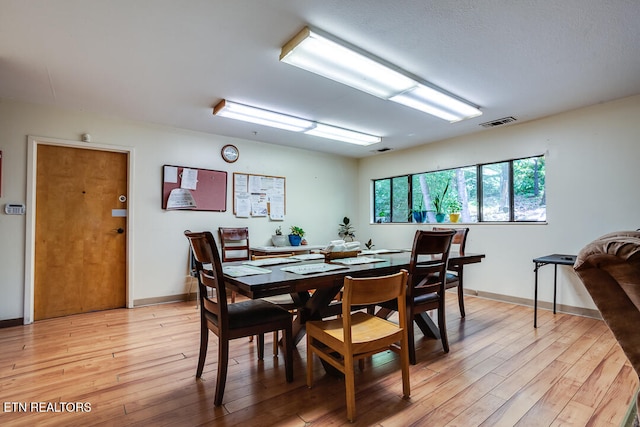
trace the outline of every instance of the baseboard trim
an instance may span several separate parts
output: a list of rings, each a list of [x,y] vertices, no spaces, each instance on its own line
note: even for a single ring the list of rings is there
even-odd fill
[[[1,320],[0,323],[0,329],[5,328],[13,327],[16,326],[20,326],[24,325],[24,318],[17,318],[15,319],[11,319]]]
[[[526,306],[533,307],[533,299],[522,298],[506,295],[469,289],[465,289],[464,293],[468,295],[510,303]],[[188,301],[193,301],[197,299],[197,293],[192,293],[140,299],[134,301],[134,307]],[[560,312],[603,320],[598,310],[583,308],[561,304],[557,304],[556,311]],[[552,310],[553,306],[552,302],[538,301],[538,308],[545,310]]]
[[[516,304],[525,306],[534,307],[533,299],[522,298],[482,291],[478,291],[471,289],[465,289],[464,293],[469,295]],[[572,306],[561,304],[556,304],[556,311],[560,312],[603,320],[599,310]],[[538,309],[553,310],[553,303],[545,301],[538,301]]]
[[[196,300],[198,294],[194,293],[190,293],[188,294],[184,293],[184,294],[173,295],[149,298],[145,298],[134,300],[134,307],[146,306],[151,305],[179,302],[189,301]]]

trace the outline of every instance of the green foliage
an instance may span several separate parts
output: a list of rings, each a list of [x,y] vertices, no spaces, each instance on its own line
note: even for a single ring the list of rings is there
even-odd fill
[[[291,226],[290,230],[290,234],[300,236],[301,238],[304,237],[305,233],[305,232],[302,228],[295,226]]]
[[[338,235],[344,240],[348,239],[352,241],[354,240],[355,236],[355,230],[351,224],[350,225],[350,220],[346,215],[343,219],[343,223],[339,224],[340,227],[338,231]]]
[[[460,202],[456,199],[450,199],[448,203],[448,209],[449,213],[459,213],[461,210],[461,206]]]
[[[369,239],[368,242],[365,243],[365,247],[370,250],[375,246],[372,242],[372,239]]]
[[[434,196],[433,197],[433,202],[436,212],[436,214],[442,214],[444,213],[445,203],[445,198],[449,188],[450,182],[450,178],[447,182],[445,187],[441,194],[440,192]]]

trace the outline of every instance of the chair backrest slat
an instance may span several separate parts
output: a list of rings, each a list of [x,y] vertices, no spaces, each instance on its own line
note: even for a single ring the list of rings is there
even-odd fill
[[[406,285],[406,278],[404,281],[399,278],[399,273],[391,275],[369,278],[354,279],[349,276],[345,277],[345,285],[343,295],[343,303],[349,306],[354,305],[369,305],[376,304],[396,298],[400,293],[404,294]]]
[[[418,230],[415,235],[412,250],[409,268],[409,287],[407,293],[409,298],[424,294],[436,292],[444,292],[444,284],[442,280],[433,278],[442,278],[446,277],[447,264],[452,241],[455,231],[451,230],[434,231]]]
[[[437,227],[433,227],[433,231],[453,230],[457,233],[453,237],[451,250],[453,251],[457,248],[457,252],[461,255],[464,255],[467,237],[469,232],[469,228],[451,228]]]
[[[344,282],[344,290],[342,304],[342,318],[345,346],[350,348],[352,341],[351,320],[353,306],[360,306],[371,305],[390,300],[395,299],[398,307],[399,323],[399,328],[403,328],[406,324],[406,294],[408,275],[407,271],[403,269],[395,274],[385,276],[365,278],[353,278],[349,276],[345,277]]]

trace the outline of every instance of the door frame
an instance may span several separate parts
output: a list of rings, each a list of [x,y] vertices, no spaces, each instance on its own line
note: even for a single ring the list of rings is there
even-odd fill
[[[51,145],[93,150],[116,152],[127,154],[127,209],[126,257],[125,261],[126,265],[126,308],[133,308],[133,242],[134,231],[133,222],[134,212],[132,200],[134,200],[133,170],[135,149],[132,147],[93,143],[34,136],[28,135],[27,170],[27,197],[25,251],[24,315],[24,324],[32,324],[34,319],[35,253],[36,196],[37,152],[38,145]]]

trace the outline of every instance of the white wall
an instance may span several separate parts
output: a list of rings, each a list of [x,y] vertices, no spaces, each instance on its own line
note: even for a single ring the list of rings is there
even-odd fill
[[[267,244],[276,227],[283,224],[283,231],[293,224],[304,228],[310,243],[324,243],[337,238],[338,225],[344,215],[355,216],[357,207],[353,202],[356,198],[357,161],[336,156],[152,125],[105,118],[89,114],[0,100],[0,148],[3,152],[1,207],[6,203],[26,203],[27,135],[79,141],[83,133],[90,133],[94,143],[133,147],[135,152],[133,199],[129,199],[135,224],[127,231],[134,236],[132,248],[134,265],[133,300],[184,294],[188,291],[187,268],[188,243],[182,232],[186,229],[215,231],[218,226],[249,226],[252,245]],[[162,167],[164,163],[228,171],[228,207],[226,213],[163,211],[161,205]],[[23,318],[24,303],[25,216],[11,216],[0,213],[0,320]],[[265,218],[235,218],[232,213],[232,172],[240,172],[282,176],[286,177],[286,217],[284,222],[272,222]],[[220,157],[220,148],[227,143],[234,143],[241,152],[238,162],[226,164]]]
[[[0,100],[0,148],[3,152],[2,189],[0,204],[26,202],[27,134],[78,141],[83,133],[90,132],[94,142],[135,147],[135,198],[131,201],[135,216],[133,255],[135,264],[133,290],[134,300],[184,294],[187,290],[186,271],[187,243],[181,232],[185,229],[214,229],[221,225],[249,225],[253,244],[266,243],[277,224],[264,219],[236,219],[231,212],[231,205],[226,213],[196,212],[167,212],[160,209],[160,190],[163,163],[229,171],[229,179],[234,171],[279,175],[287,177],[287,215],[284,226],[299,225],[306,229],[310,243],[323,243],[336,238],[338,224],[346,214],[353,219],[359,241],[372,238],[377,247],[410,247],[416,224],[370,224],[371,179],[542,154],[546,155],[547,225],[505,224],[472,224],[467,250],[486,253],[484,261],[465,270],[465,283],[469,289],[531,300],[533,293],[533,258],[550,253],[577,253],[586,243],[609,231],[640,228],[640,199],[638,195],[640,147],[640,95],[530,122],[480,132],[474,135],[443,141],[404,151],[390,152],[358,161],[324,154],[145,124],[110,119],[93,115]],[[0,320],[22,318],[23,314],[25,217],[0,215]],[[558,303],[573,307],[596,308],[569,267],[560,267]],[[540,270],[540,300],[551,301],[553,267],[546,267]],[[220,160],[219,150],[226,143],[235,143],[241,151],[240,161],[229,165]]]
[[[640,200],[638,186],[640,182],[640,95],[532,121],[480,132],[476,134],[361,160],[358,187],[360,206],[370,206],[371,179],[546,154],[547,225],[515,224],[472,224],[467,244],[468,251],[486,253],[486,260],[465,270],[466,288],[518,298],[532,299],[534,279],[532,258],[553,253],[575,254],[588,242],[607,232],[640,228]],[[365,241],[370,237],[378,247],[409,247],[416,229],[416,224],[370,224],[370,209],[360,211],[358,219],[359,239]],[[558,302],[567,306],[594,309],[595,305],[569,267],[559,267]],[[552,301],[553,267],[540,268],[540,301]]]

